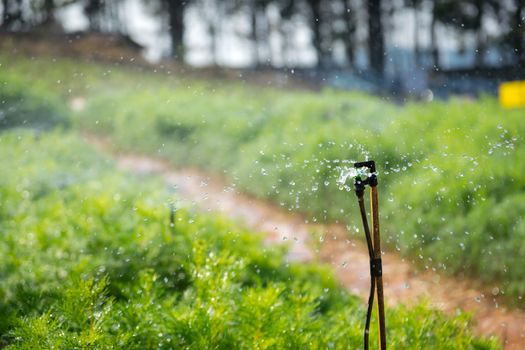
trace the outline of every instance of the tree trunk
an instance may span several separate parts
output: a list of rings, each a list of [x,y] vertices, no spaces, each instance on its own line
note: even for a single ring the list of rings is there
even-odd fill
[[[185,1],[179,0],[164,0],[167,5],[168,9],[169,23],[169,32],[171,40],[172,56],[175,59],[182,62],[184,59],[184,9]]]
[[[2,0],[2,6],[3,10],[2,19],[2,23],[1,27],[5,29],[7,29],[7,28],[10,23],[10,15],[8,9],[9,11],[9,0]]]
[[[313,34],[312,43],[314,47],[316,53],[317,63],[317,67],[322,67],[324,64],[324,59],[322,51],[321,34],[321,0],[312,0],[308,1],[310,6],[311,14],[311,27]]]
[[[281,44],[280,51],[282,62],[284,67],[289,67],[291,62],[290,52],[293,52],[292,42],[289,31],[288,25],[282,19],[279,26],[279,33],[282,39]]]
[[[271,26],[266,10],[267,12],[266,6],[260,6],[258,13],[258,17],[257,21],[258,25],[258,40],[259,44],[262,44],[262,52],[264,53],[260,58],[260,65],[265,66],[271,66],[272,62],[271,63],[272,52],[270,39],[271,31]]]
[[[437,19],[433,8],[432,12],[431,27],[431,33],[430,31],[431,37],[430,42],[431,48],[431,52],[435,71],[440,69],[440,58],[438,45],[437,40]]]
[[[85,3],[84,12],[87,17],[89,24],[89,30],[97,32],[97,31],[101,31],[101,14],[105,5],[101,0],[90,0]]]
[[[252,52],[252,59],[254,66],[259,66],[260,64],[259,49],[258,26],[257,18],[258,14],[258,9],[256,1],[252,1],[251,10],[251,30]]]
[[[369,56],[370,68],[382,77],[384,68],[384,40],[381,10],[381,0],[367,0],[368,22],[368,36]]]
[[[3,19],[1,27],[5,29],[12,29],[12,24],[18,23],[21,27],[24,23],[24,19],[22,16],[22,0],[2,0],[3,8],[3,16],[2,14]]]
[[[515,53],[517,63],[525,68],[525,56],[523,43],[523,39],[525,31],[525,25],[522,14],[525,1],[523,0],[516,0],[515,3],[516,8],[514,12],[514,26],[513,45]]]
[[[108,18],[107,20],[110,33],[111,32],[115,32],[120,33],[121,25],[120,26],[119,8],[118,10],[119,5],[119,1],[112,1],[108,2]]]
[[[416,68],[421,66],[421,55],[419,43],[419,10],[418,5],[416,1],[413,2],[414,18],[414,51],[414,56]]]
[[[45,0],[44,5],[43,11],[44,13],[44,18],[43,22],[45,25],[49,25],[53,23],[54,21],[54,0]]]
[[[483,0],[475,0],[475,4],[477,12],[474,25],[476,29],[476,42],[475,65],[476,68],[481,68],[483,65],[485,49],[484,34],[482,22],[484,13]]]
[[[346,33],[344,43],[345,41],[345,47],[346,55],[349,67],[354,68],[354,41],[355,25],[353,13],[351,12],[351,8],[349,2],[351,1],[343,0],[344,8],[344,17],[346,29]]]
[[[208,34],[210,38],[210,53],[212,61],[212,66],[217,66],[219,62],[218,61],[218,52],[217,47],[218,47],[217,43],[218,31],[217,25],[215,22],[215,18],[208,18]]]

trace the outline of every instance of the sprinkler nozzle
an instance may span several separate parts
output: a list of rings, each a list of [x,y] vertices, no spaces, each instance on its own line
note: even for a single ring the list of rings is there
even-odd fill
[[[377,186],[377,177],[375,165],[375,161],[368,161],[364,162],[360,162],[354,163],[354,168],[343,168],[339,178],[337,181],[341,189],[346,189],[344,190],[350,191],[351,187],[347,183],[348,179],[353,179],[354,188],[358,197],[362,197],[363,196],[366,185],[369,185],[373,187]]]
[[[372,160],[369,161],[359,162],[354,163],[354,167],[357,169],[366,168],[368,169],[369,175],[365,180],[361,179],[361,182],[365,183],[363,184],[365,185],[369,185],[373,187],[377,186],[377,178],[375,162]],[[356,190],[357,192],[357,188],[356,186]],[[357,183],[357,178],[356,181]]]

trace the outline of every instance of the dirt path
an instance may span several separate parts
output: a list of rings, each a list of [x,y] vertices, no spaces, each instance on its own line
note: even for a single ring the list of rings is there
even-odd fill
[[[244,222],[249,228],[267,233],[266,243],[287,243],[290,247],[288,258],[295,261],[304,261],[318,259],[333,266],[339,279],[347,289],[365,299],[369,291],[368,256],[365,245],[361,241],[349,240],[345,227],[341,225],[320,225],[308,224],[300,215],[293,215],[267,202],[240,193],[235,187],[226,185],[218,178],[193,169],[175,169],[165,161],[142,155],[112,152],[110,145],[100,138],[86,137],[87,141],[97,146],[113,156],[120,168],[143,175],[154,174],[162,176],[168,184],[175,186],[179,195],[202,210],[218,212]],[[395,253],[388,252],[384,254],[383,263],[386,303],[391,305],[401,302],[407,304],[413,303],[422,298],[431,301],[433,306],[452,313],[459,309],[472,312],[476,323],[475,329],[478,334],[498,336],[504,344],[504,350],[525,349],[525,311],[507,309],[500,305],[492,294],[488,295],[469,287],[468,281],[462,281],[441,276],[430,271],[424,272],[419,271]],[[323,237],[318,242],[314,242],[312,232],[318,233]]]

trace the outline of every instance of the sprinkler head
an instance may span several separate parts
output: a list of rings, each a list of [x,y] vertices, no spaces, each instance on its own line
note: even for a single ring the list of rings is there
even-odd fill
[[[374,161],[367,161],[363,162],[359,162],[355,163],[353,168],[344,168],[337,182],[340,186],[340,189],[345,189],[349,192],[351,188],[347,184],[347,179],[353,179],[354,188],[358,197],[362,197],[365,189],[366,185],[375,186],[377,185],[377,181],[376,170]]]
[[[372,187],[378,186],[377,185],[377,176],[375,162],[372,160],[369,161],[359,162],[354,163],[354,167],[357,169],[367,168],[367,179],[361,179],[355,181],[359,181],[363,183],[363,186],[368,185]]]
[[[370,173],[372,173],[372,174],[376,172],[375,161],[371,160],[369,161],[358,162],[354,163],[354,167],[357,168],[368,168]]]
[[[358,176],[354,176],[354,185],[357,197],[360,198],[364,195],[364,190],[367,184],[373,187],[377,185],[377,180],[375,162],[373,161],[366,161],[354,163],[355,173]]]

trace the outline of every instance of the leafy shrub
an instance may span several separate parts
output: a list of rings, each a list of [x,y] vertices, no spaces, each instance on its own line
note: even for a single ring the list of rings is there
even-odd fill
[[[348,216],[357,212],[353,195],[339,190],[335,183],[344,160],[376,159],[380,174],[382,223],[387,244],[408,255],[426,260],[424,266],[447,273],[474,277],[489,289],[496,286],[510,303],[521,305],[525,302],[525,266],[520,262],[525,247],[522,203],[525,198],[525,178],[521,173],[525,167],[523,110],[502,110],[494,99],[486,97],[476,101],[453,100],[428,104],[410,103],[401,107],[364,94],[327,90],[317,93],[248,87],[240,83],[219,84],[165,76],[128,69],[112,69],[109,75],[105,66],[80,65],[88,73],[79,81],[67,64],[65,70],[44,60],[29,65],[22,60],[13,64],[13,69],[47,71],[50,79],[41,79],[56,88],[53,79],[62,79],[64,86],[91,86],[83,91],[88,102],[86,109],[75,116],[76,125],[82,129],[109,133],[118,147],[155,153],[179,165],[190,165],[222,173],[238,187],[256,196],[271,199],[286,209],[303,213],[312,221],[358,222],[358,218]]]
[[[51,94],[47,94],[37,90],[30,86],[22,83],[17,79],[3,72],[0,76],[0,130],[12,127],[30,127],[40,129],[47,129],[59,125],[67,125],[66,111],[59,100]]]
[[[0,281],[0,338],[4,349],[234,349],[358,348],[362,342],[363,303],[338,286],[328,267],[312,264],[287,264],[283,247],[264,247],[261,235],[245,231],[220,218],[195,214],[189,210],[179,207],[174,228],[168,225],[167,194],[157,191],[163,186],[155,180],[138,179],[118,172],[103,158],[69,134],[57,132],[36,137],[28,132],[16,131],[0,134],[0,164],[10,163],[12,171],[0,178]],[[495,340],[476,339],[468,330],[468,316],[450,318],[422,304],[414,308],[396,307],[388,311],[389,341],[392,347],[447,349],[499,349]]]
[[[243,189],[260,197],[270,198],[291,210],[307,213],[313,220],[347,220],[347,213],[357,212],[351,195],[340,191],[335,183],[342,161],[373,157],[378,161],[382,190],[384,225],[387,243],[415,256],[423,255],[432,259],[428,265],[449,273],[461,272],[497,286],[513,298],[511,303],[518,303],[525,292],[525,270],[519,262],[525,234],[520,207],[507,202],[513,197],[515,204],[524,198],[525,183],[520,173],[524,166],[523,143],[519,135],[525,132],[518,111],[502,112],[492,100],[484,99],[463,111],[461,101],[407,106],[404,111],[377,101],[368,101],[372,105],[376,105],[387,118],[374,115],[379,111],[362,109],[354,116],[341,112],[329,114],[332,106],[344,105],[348,99],[367,101],[365,97],[326,92],[320,96],[297,93],[270,101],[272,93],[258,95],[257,103],[274,107],[259,107],[263,110],[273,109],[252,132],[252,115],[233,102],[222,111],[216,113],[212,102],[207,102],[210,111],[194,114],[188,107],[182,111],[164,104],[157,113],[157,99],[149,99],[131,107],[138,117],[132,119],[123,114],[114,132],[121,146],[159,152],[179,165],[194,165],[216,171],[227,171],[229,178]],[[155,120],[160,116],[164,122],[171,111],[171,122],[194,131],[189,136],[165,135],[149,127],[141,117],[147,113]],[[207,101],[225,98],[218,92],[207,92]],[[122,101],[136,101],[135,91],[123,96]],[[248,100],[245,92],[232,100]],[[318,100],[318,106],[308,105],[307,100]],[[496,222],[493,214],[503,213]],[[253,133],[251,138],[244,138],[246,132]],[[362,119],[369,120],[370,127],[366,126]],[[196,97],[193,103],[203,105]],[[88,109],[85,115],[95,112]],[[498,118],[503,113],[506,118]]]
[[[273,91],[264,91],[255,97],[231,87],[213,91],[211,86],[208,91],[193,97],[193,91],[162,90],[154,97],[141,99],[142,92],[124,90],[120,97],[122,108],[115,114],[105,114],[102,105],[95,109],[88,108],[83,114],[83,124],[89,127],[91,114],[112,125],[113,134],[121,147],[155,152],[180,165],[195,165],[209,170],[226,172],[230,180],[245,190],[260,197],[270,198],[288,209],[308,214],[314,220],[332,220],[347,221],[348,213],[357,212],[350,194],[340,191],[334,182],[345,159],[355,160],[373,157],[379,164],[386,243],[414,256],[423,255],[431,259],[427,265],[448,273],[465,273],[486,283],[496,285],[513,298],[510,303],[519,303],[525,291],[525,270],[519,262],[525,234],[520,207],[508,203],[512,197],[517,204],[522,198],[525,185],[519,172],[524,168],[523,143],[519,135],[525,131],[518,111],[502,112],[491,99],[483,99],[462,110],[463,101],[438,102],[428,105],[412,104],[401,109],[361,95],[344,94],[327,91],[320,95],[296,92],[276,98]],[[192,100],[197,107],[178,108],[179,100]],[[250,109],[234,101],[255,101]],[[226,90],[230,96],[228,106],[221,106],[226,99]],[[168,94],[172,102],[159,104]],[[93,104],[97,106],[98,96],[92,96]],[[493,214],[503,213],[496,222]],[[201,95],[206,96],[206,104],[199,99]],[[259,118],[256,111],[264,111]]]

